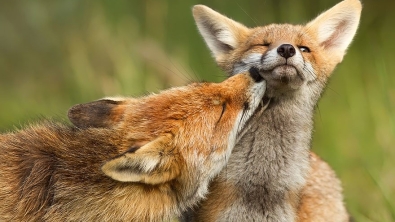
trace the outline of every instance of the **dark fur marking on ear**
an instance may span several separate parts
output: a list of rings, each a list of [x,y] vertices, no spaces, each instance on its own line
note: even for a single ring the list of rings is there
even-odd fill
[[[111,117],[112,111],[117,105],[121,103],[121,101],[105,100],[98,100],[100,101],[88,102],[90,103],[80,104],[76,105],[69,109],[68,113],[68,117],[71,122],[76,126],[80,128],[85,128],[94,127],[98,128],[103,127],[107,127],[111,121]]]
[[[141,168],[135,165],[124,165],[120,166],[117,166],[115,170],[118,172],[127,172],[140,173],[140,174],[144,173]]]

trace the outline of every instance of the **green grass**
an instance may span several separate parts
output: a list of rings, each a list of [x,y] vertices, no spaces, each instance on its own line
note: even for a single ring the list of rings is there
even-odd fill
[[[66,110],[74,104],[116,95],[138,96],[165,88],[202,80],[218,81],[224,78],[223,73],[217,68],[196,29],[191,14],[192,5],[200,3],[208,5],[249,26],[279,22],[303,23],[313,18],[319,13],[335,4],[335,0],[318,1],[314,0],[292,1],[259,0],[249,1],[206,1],[198,2],[193,0],[135,1],[117,1],[101,0],[93,2],[55,0],[48,3],[37,1],[0,1],[0,131],[8,131],[44,116],[66,119]],[[313,149],[334,168],[343,183],[347,206],[356,221],[395,221],[395,120],[395,30],[393,26],[395,19],[391,10],[395,7],[395,1],[382,0],[378,1],[365,1],[361,23],[357,36],[343,62],[338,66],[318,107],[316,116]]]

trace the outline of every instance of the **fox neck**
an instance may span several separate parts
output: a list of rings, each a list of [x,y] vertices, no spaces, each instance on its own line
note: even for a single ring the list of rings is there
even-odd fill
[[[253,117],[246,132],[235,147],[228,164],[225,177],[230,180],[240,189],[243,203],[249,203],[249,207],[248,211],[259,209],[261,217],[267,215],[275,221],[293,221],[295,217],[295,209],[289,203],[296,200],[289,200],[291,195],[299,192],[305,183],[305,179],[309,166],[309,150],[313,125],[313,115],[315,106],[324,85],[317,83],[308,87],[306,85],[296,92],[290,95],[284,95],[272,98],[269,106],[267,110],[259,115]]]

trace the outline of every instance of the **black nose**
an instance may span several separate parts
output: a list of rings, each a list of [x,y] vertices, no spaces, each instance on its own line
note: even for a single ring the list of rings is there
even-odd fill
[[[263,79],[263,78],[260,74],[258,69],[254,67],[253,67],[249,69],[250,76],[254,79],[254,81],[258,83],[262,81]]]
[[[288,58],[294,56],[296,51],[295,52],[295,48],[290,44],[284,44],[280,45],[277,49],[278,54],[283,57],[287,59]]]

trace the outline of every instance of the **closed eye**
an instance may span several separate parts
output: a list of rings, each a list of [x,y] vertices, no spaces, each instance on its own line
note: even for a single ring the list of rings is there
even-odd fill
[[[226,109],[226,103],[223,103],[222,105],[222,109],[221,114],[215,125],[216,127],[222,118]]]
[[[256,44],[252,46],[262,46],[267,47],[271,45],[270,43],[266,42],[265,42],[261,44]]]
[[[222,106],[222,111],[219,119],[218,122],[220,121],[226,109],[226,103],[223,103]]]

